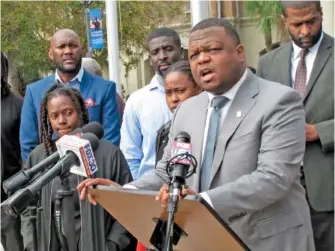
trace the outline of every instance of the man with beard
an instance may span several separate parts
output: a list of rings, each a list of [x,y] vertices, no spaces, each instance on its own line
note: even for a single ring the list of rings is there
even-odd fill
[[[51,86],[56,83],[61,83],[65,85],[79,90],[84,98],[86,106],[88,109],[90,121],[96,121],[102,124],[104,129],[104,138],[117,146],[120,140],[120,119],[116,99],[116,87],[114,82],[108,81],[98,76],[92,74],[83,69],[81,64],[82,56],[82,47],[79,36],[73,31],[68,29],[60,29],[52,36],[48,53],[50,60],[55,64],[56,68],[55,74],[27,86],[21,117],[20,136],[22,156],[24,162],[26,161],[29,154],[38,144],[39,120],[40,105],[42,97]]]
[[[304,104],[306,120],[305,130],[306,138],[306,149],[301,168],[302,174],[301,181],[307,192],[307,196],[310,208],[316,250],[334,250],[334,124],[334,39],[322,31],[322,10],[320,1],[281,1],[283,17],[291,37],[292,41],[269,53],[260,59],[258,73],[260,77],[287,85],[295,89],[301,96]]]
[[[21,169],[21,164],[19,134],[18,132],[20,125],[20,118],[23,100],[22,98],[14,94],[11,90],[8,81],[8,61],[6,56],[1,51],[1,202],[7,199],[7,195],[4,192],[2,184],[7,179],[16,173]],[[23,250],[23,240],[20,231],[21,224],[20,217],[6,215],[1,209],[1,242],[6,251],[14,250],[21,251]]]
[[[136,179],[148,171],[154,169],[156,156],[155,152],[156,138],[157,132],[161,126],[170,120],[172,115],[167,105],[165,100],[164,81],[162,76],[169,66],[180,59],[182,55],[182,51],[180,37],[174,30],[167,28],[159,28],[152,31],[147,38],[146,47],[148,51],[150,63],[156,73],[149,84],[137,91],[131,94],[126,103],[121,130],[121,140],[120,147],[128,163],[134,179]]]

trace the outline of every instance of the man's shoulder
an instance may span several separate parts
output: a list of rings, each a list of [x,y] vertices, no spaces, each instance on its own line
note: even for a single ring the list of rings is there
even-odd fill
[[[274,61],[275,60],[284,53],[287,53],[289,47],[290,49],[291,45],[291,42],[286,42],[288,43],[285,43],[279,47],[271,51],[260,57],[260,61],[262,62],[266,61],[266,62],[270,61]]]
[[[277,103],[279,99],[280,100],[285,96],[292,96],[292,97],[300,99],[300,97],[298,93],[292,88],[281,83],[276,82],[257,77],[258,79],[260,94],[262,98],[266,102],[270,104],[272,102]]]
[[[85,70],[84,73],[87,77],[88,78],[92,79],[95,82],[99,82],[100,86],[102,85],[106,85],[106,86],[110,84],[114,84],[115,86],[115,82],[110,80],[104,79],[104,78],[90,73]]]
[[[199,94],[190,98],[189,98],[183,102],[180,106],[181,107],[193,107],[197,105],[200,101],[209,100],[208,93],[204,91]]]
[[[146,99],[150,96],[147,95],[150,95],[150,91],[153,87],[153,86],[149,84],[135,91],[130,94],[128,99],[126,103],[127,104],[128,102],[133,103],[140,103],[144,100],[142,99]]]
[[[191,111],[192,115],[194,113],[196,113],[198,108],[201,107],[208,105],[209,98],[207,92],[204,91],[198,95],[189,98],[181,103],[177,108],[174,113],[174,116],[177,117],[183,117],[190,114]]]
[[[51,75],[32,83],[27,85],[27,88],[29,88],[33,90],[37,89],[41,89],[41,88],[45,89],[46,86],[50,86],[56,83],[54,75]]]
[[[334,45],[334,37],[324,32],[323,31],[324,35],[324,39],[325,39],[331,42],[332,45]]]
[[[88,84],[90,84],[93,89],[97,90],[101,90],[102,92],[106,92],[111,86],[115,86],[116,85],[113,81],[105,79],[101,77],[90,73],[85,70],[84,71],[83,81],[89,81]]]

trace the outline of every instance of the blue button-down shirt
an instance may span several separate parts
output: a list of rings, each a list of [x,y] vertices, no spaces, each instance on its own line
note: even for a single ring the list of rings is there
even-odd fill
[[[134,179],[136,179],[149,171],[154,169],[156,155],[155,150],[156,138],[158,129],[172,118],[172,114],[167,105],[165,98],[165,92],[163,86],[163,81],[162,77],[156,74],[151,81],[150,84],[131,94],[126,103],[123,118],[123,122],[121,128],[121,140],[120,147],[127,161]]]
[[[64,83],[61,79],[59,75],[58,70],[56,70],[55,77],[55,82],[60,83],[61,83],[75,89],[80,90],[80,83],[81,83],[84,72],[83,68],[82,66],[78,73],[70,82],[66,83]]]

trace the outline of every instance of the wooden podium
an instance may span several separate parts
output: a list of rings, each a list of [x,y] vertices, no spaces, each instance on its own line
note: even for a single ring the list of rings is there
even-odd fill
[[[88,193],[92,194],[101,206],[107,211],[136,238],[148,248],[161,250],[164,237],[163,239],[161,231],[165,232],[166,228],[167,214],[155,199],[157,192],[123,188],[108,186],[96,186],[98,187],[88,189]],[[175,251],[251,251],[242,241],[218,215],[207,202],[200,197],[194,196],[187,196],[179,202],[178,211],[175,215],[175,221],[173,249]]]

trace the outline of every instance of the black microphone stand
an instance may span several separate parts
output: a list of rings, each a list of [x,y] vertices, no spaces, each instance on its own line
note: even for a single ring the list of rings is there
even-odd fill
[[[175,214],[177,213],[178,207],[179,198],[182,193],[182,189],[185,184],[185,180],[193,174],[194,174],[196,170],[197,162],[194,156],[188,153],[182,153],[184,154],[179,154],[173,157],[167,164],[166,170],[169,176],[170,176],[169,191],[168,208],[167,206],[168,218],[166,232],[164,247],[164,251],[173,251],[174,222]],[[180,163],[189,163],[187,164],[177,164]]]
[[[172,251],[173,249],[173,245],[172,247],[173,242],[173,238],[174,230],[173,232],[174,226],[174,220],[176,212],[177,212],[179,197],[182,191],[182,187],[180,182],[175,181],[176,177],[174,176],[169,184],[169,197],[167,210],[168,214],[167,229],[166,233],[165,246],[165,250],[168,251]],[[180,191],[177,193],[175,192]]]
[[[37,205],[33,205],[28,207],[29,213],[29,218],[32,226],[33,244],[33,249],[34,251],[38,251],[37,236],[37,211],[41,209],[36,207],[38,206]]]
[[[74,220],[75,216],[74,203],[74,199],[73,201],[75,189],[70,187],[69,176],[70,175],[67,171],[66,173],[60,175],[62,185],[62,189],[58,190],[57,192],[55,204],[55,210],[56,226],[58,233],[59,239],[61,240],[61,244],[64,248],[64,251],[76,251],[77,249],[76,237],[75,222]]]

